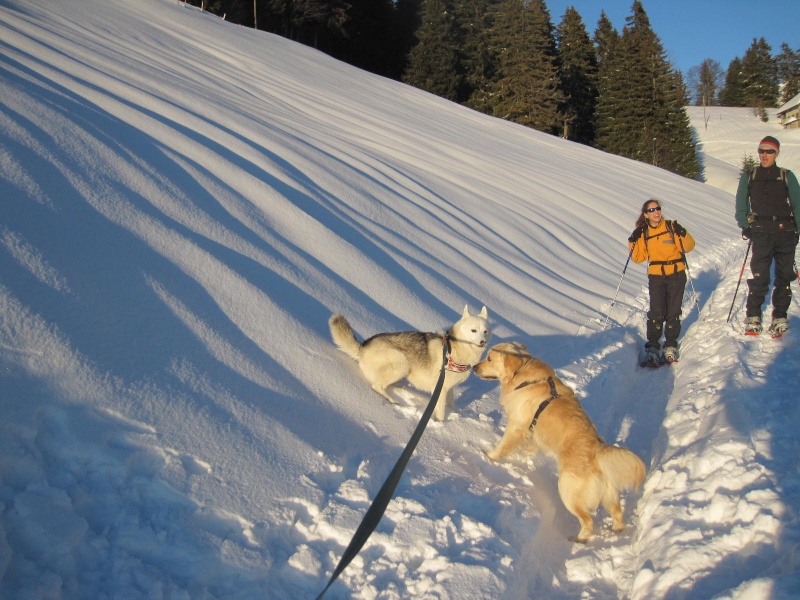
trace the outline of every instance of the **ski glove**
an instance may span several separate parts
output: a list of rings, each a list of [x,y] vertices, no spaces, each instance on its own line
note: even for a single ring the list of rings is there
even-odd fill
[[[681,237],[685,237],[687,233],[687,230],[676,221],[674,221],[673,224],[673,231],[678,235]]]
[[[642,227],[637,227],[632,233],[628,240],[631,243],[635,243],[639,238],[643,236],[644,232],[644,228]]]
[[[742,229],[742,238],[745,239],[751,239],[751,227],[747,227]]]

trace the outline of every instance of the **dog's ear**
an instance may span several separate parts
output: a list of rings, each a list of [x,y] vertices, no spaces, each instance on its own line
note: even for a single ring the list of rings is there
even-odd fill
[[[503,352],[503,361],[505,373],[508,379],[511,379],[517,371],[521,368],[524,363],[524,360],[522,356],[518,354],[509,352]]]
[[[462,315],[462,317],[466,317],[465,318],[470,316],[468,306],[469,305],[465,304]]]
[[[486,306],[483,306],[481,311],[478,316],[482,317],[484,319],[488,319],[488,312]]]
[[[521,352],[525,352],[527,350],[527,346],[519,342],[512,342],[513,346],[519,351]]]

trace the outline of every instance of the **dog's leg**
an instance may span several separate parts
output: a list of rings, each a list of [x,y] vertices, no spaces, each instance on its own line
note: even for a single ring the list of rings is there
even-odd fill
[[[500,441],[494,449],[486,454],[492,461],[496,461],[505,456],[521,445],[528,431],[527,427],[515,426],[512,425],[507,427]]]
[[[380,394],[385,398],[392,404],[397,404],[397,402],[394,398],[390,396],[385,386],[381,384],[376,383],[371,386],[373,390]]]
[[[359,364],[363,375],[371,385],[372,389],[388,400],[393,405],[398,401],[389,394],[387,388],[407,376],[409,372],[409,366],[404,356],[398,353],[374,356],[368,354],[363,356]]]
[[[445,394],[446,400],[446,406],[452,409],[454,408],[454,395],[452,389],[448,389],[446,395]]]
[[[587,480],[583,477],[568,472],[559,474],[558,486],[559,494],[567,510],[579,520],[581,528],[574,541],[585,544],[590,538],[593,531],[593,520],[592,511],[599,503],[599,494],[593,496],[593,489],[596,482],[591,479]]]
[[[574,514],[578,519],[581,524],[581,528],[578,535],[574,540],[575,542],[582,543],[586,543],[591,538],[593,530],[593,520],[591,515],[587,512],[578,509]]]
[[[434,411],[434,419],[440,421],[444,421],[446,417],[446,410],[448,406],[452,406],[451,389],[443,386]]]
[[[608,511],[611,516],[613,521],[612,528],[613,532],[622,532],[625,528],[623,517],[623,512],[621,506],[619,492],[611,486],[607,486],[605,493],[602,500],[604,508]]]

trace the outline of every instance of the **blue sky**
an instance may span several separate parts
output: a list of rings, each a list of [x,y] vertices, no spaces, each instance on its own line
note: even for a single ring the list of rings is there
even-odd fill
[[[800,7],[798,0],[773,1],[760,4],[739,0],[644,0],[643,5],[654,30],[661,40],[670,59],[684,74],[692,67],[698,65],[706,58],[716,59],[725,70],[734,57],[742,57],[755,38],[764,37],[771,46],[774,54],[780,53],[780,45],[785,42],[794,50],[800,49],[800,28],[798,14]],[[589,34],[593,35],[602,9],[604,10],[616,29],[621,31],[630,12],[634,0],[546,0],[554,25],[560,22],[567,7],[572,6],[580,13]]]

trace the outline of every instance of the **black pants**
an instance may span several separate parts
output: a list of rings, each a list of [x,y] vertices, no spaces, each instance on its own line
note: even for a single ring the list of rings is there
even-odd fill
[[[685,270],[669,275],[649,275],[650,310],[647,314],[647,339],[646,348],[657,350],[661,349],[660,340],[663,332],[665,336],[664,347],[677,347],[677,339],[681,330],[681,324],[682,302],[687,278]],[[666,322],[666,331],[663,327]]]
[[[761,316],[762,306],[769,288],[773,261],[775,268],[774,289],[772,295],[772,318],[786,318],[792,296],[790,285],[795,276],[793,268],[798,235],[793,231],[781,231],[773,233],[752,232],[752,255],[750,266],[752,278],[747,281],[749,290],[746,306],[747,317]]]

